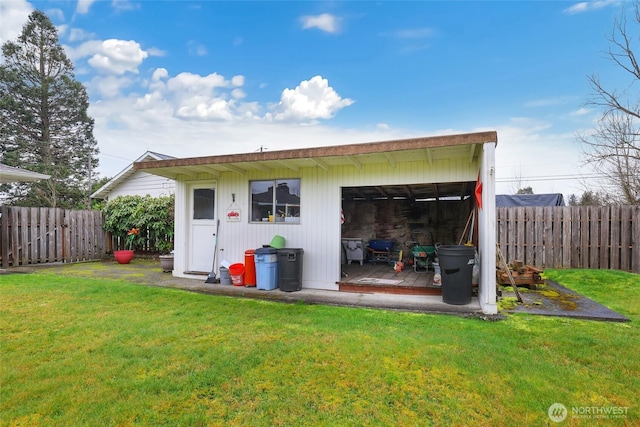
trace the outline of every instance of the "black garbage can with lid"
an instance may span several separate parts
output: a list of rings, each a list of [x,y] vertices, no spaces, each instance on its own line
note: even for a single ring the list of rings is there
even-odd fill
[[[277,250],[279,282],[279,287],[281,291],[288,292],[300,291],[302,287],[303,249],[297,248],[283,248]]]
[[[457,245],[444,245],[438,247],[438,256],[442,280],[442,294],[444,302],[453,305],[464,305],[471,303],[472,291],[472,281],[473,267],[475,260],[475,247],[471,246]]]

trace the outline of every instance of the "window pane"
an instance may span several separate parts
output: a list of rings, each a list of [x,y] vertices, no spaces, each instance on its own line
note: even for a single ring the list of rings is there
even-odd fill
[[[271,214],[272,216],[273,208],[273,181],[253,181],[250,183],[251,189],[251,221],[268,221]]]
[[[299,222],[300,212],[300,179],[293,179],[289,180],[276,180],[276,215],[278,220],[294,222]]]
[[[260,222],[300,222],[300,179],[281,179],[274,181],[253,181],[250,183],[251,197],[251,221]]]
[[[194,189],[194,206],[193,219],[214,219],[214,206],[215,198],[214,189]]]

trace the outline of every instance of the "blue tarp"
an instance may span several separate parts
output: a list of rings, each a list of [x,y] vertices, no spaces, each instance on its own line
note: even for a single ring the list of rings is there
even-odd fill
[[[507,207],[530,206],[565,206],[563,195],[559,193],[552,194],[529,194],[507,195],[496,195],[496,207]]]

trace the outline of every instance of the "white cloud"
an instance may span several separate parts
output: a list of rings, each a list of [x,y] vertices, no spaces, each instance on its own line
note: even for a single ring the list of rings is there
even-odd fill
[[[139,106],[148,105],[150,100],[162,100],[172,111],[173,115],[185,120],[223,121],[256,120],[312,124],[321,119],[330,119],[341,109],[353,104],[353,100],[340,97],[334,89],[329,86],[327,79],[317,76],[307,81],[303,81],[294,89],[286,89],[282,92],[280,102],[271,104],[268,113],[263,114],[264,108],[257,103],[245,100],[248,96],[244,89],[245,77],[241,75],[232,76],[229,80],[215,72],[206,76],[184,72],[170,78],[166,69],[160,68],[154,71],[150,79],[144,84],[150,89],[148,93],[137,96]],[[107,98],[116,96],[119,91],[133,85],[132,80],[121,78],[96,78],[91,81],[90,89]]]
[[[244,77],[235,75],[231,80],[227,80],[222,76],[216,73],[205,76],[189,73],[183,73],[167,80],[165,93],[160,94],[174,105],[174,112],[175,116],[185,119],[210,120],[221,120],[230,121],[236,118],[236,99],[241,98],[245,95],[238,87],[244,84]]]
[[[79,14],[84,14],[88,13],[91,6],[94,1],[95,0],[78,0],[76,11]]]
[[[233,119],[233,102],[220,98],[209,98],[202,96],[195,96],[184,99],[178,108],[175,113],[177,117],[188,119],[195,119],[218,120],[229,121]]]
[[[207,54],[207,50],[205,46],[201,44],[199,44],[195,41],[189,41],[188,44],[188,50],[191,55],[201,56],[205,56]]]
[[[526,107],[534,108],[541,107],[545,107],[561,105],[569,103],[574,98],[568,97],[556,97],[554,98],[547,98],[539,99],[528,101],[525,104]]]
[[[89,113],[95,120],[95,135],[101,150],[101,174],[111,177],[128,164],[126,160],[113,160],[118,157],[132,160],[148,149],[180,157],[237,153],[254,151],[267,141],[271,150],[363,142],[387,139],[396,139],[404,135],[385,126],[357,132],[343,129],[331,129],[325,126],[299,126],[300,122],[309,122],[322,118],[330,118],[341,108],[353,104],[351,100],[342,98],[328,85],[328,81],[318,76],[300,83],[296,88],[283,90],[283,101],[278,106],[278,117],[264,113],[265,107],[256,102],[246,100],[247,96],[243,88],[245,81],[244,76],[234,76],[228,79],[215,73],[205,76],[183,72],[171,78],[166,68],[155,69],[146,82],[147,92],[122,96],[112,96],[133,82],[123,76],[101,76],[93,79],[88,88],[103,95],[102,99],[91,104]]]
[[[23,25],[26,23],[30,14],[34,9],[27,1],[21,0],[14,1],[0,1],[0,14],[2,23],[0,26],[0,44],[3,44],[8,41],[15,41],[21,33]]]
[[[69,34],[68,38],[69,42],[78,42],[84,40],[90,39],[92,35],[91,33],[88,33],[82,29],[78,28],[72,28],[69,30]]]
[[[294,89],[286,89],[282,92],[280,101],[274,108],[274,112],[268,116],[276,121],[297,121],[301,122],[332,118],[340,109],[352,105],[354,101],[347,98],[341,98],[333,88],[329,86],[328,81],[320,76],[316,76],[307,81],[303,81]]]
[[[112,7],[117,11],[126,11],[135,10],[140,8],[140,4],[134,3],[128,0],[112,0]]]
[[[64,13],[61,9],[57,8],[50,8],[45,11],[46,15],[53,21],[57,20],[60,21],[64,21],[65,17],[64,18]]]
[[[309,15],[301,17],[302,27],[304,29],[316,28],[329,33],[338,33],[340,30],[340,19],[328,13],[324,13],[319,15]]]
[[[84,57],[91,56],[100,50],[102,46],[102,42],[95,40],[91,40],[83,43],[76,47],[73,47],[68,45],[64,45],[65,50],[69,58],[74,62]],[[79,65],[75,63],[76,67]]]
[[[149,56],[160,57],[164,57],[166,54],[167,53],[163,50],[153,47],[152,47],[146,50]]]
[[[93,78],[87,86],[93,91],[97,92],[104,98],[112,98],[118,96],[122,91],[122,90],[132,86],[134,83],[129,77],[110,76],[106,76],[101,78]]]
[[[168,77],[168,71],[164,68],[158,68],[153,72],[152,76],[152,80],[155,82],[159,81]]]
[[[231,92],[231,96],[236,99],[241,99],[246,97],[246,93],[241,89],[233,89]]]
[[[89,59],[88,63],[97,70],[104,73],[121,75],[127,72],[138,73],[138,66],[148,57],[148,53],[141,49],[140,45],[134,41],[128,41],[113,39],[109,39],[102,42],[98,52]]]
[[[227,87],[231,85],[230,81],[225,80],[224,76],[214,73],[204,77],[194,73],[183,72],[172,78],[168,82],[167,86],[169,90],[177,93],[181,92],[188,93],[196,93],[200,94],[205,93],[211,93],[216,87]]]
[[[573,116],[584,116],[588,114],[592,111],[592,109],[586,108],[584,107],[570,113]]]
[[[576,3],[569,7],[563,10],[564,13],[572,15],[600,9],[610,6],[617,6],[621,3],[620,0],[599,0],[595,1],[588,1]]]

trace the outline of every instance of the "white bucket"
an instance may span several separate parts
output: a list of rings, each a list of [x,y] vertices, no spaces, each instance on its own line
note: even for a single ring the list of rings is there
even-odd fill
[[[434,261],[432,264],[433,265],[434,273],[437,274],[441,274],[441,271],[439,263]]]

